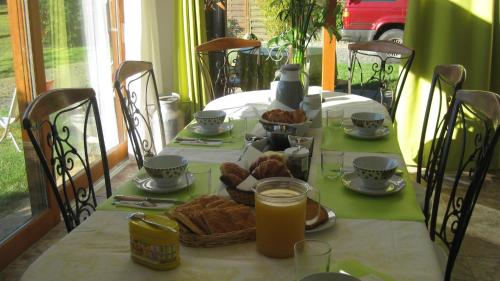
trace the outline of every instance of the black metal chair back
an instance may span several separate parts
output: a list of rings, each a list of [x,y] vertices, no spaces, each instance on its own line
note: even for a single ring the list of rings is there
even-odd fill
[[[500,136],[500,96],[492,92],[459,90],[456,94],[456,98],[451,109],[441,154],[435,179],[436,183],[433,192],[431,216],[428,225],[431,239],[439,238],[449,250],[448,258],[445,273],[445,280],[450,280],[453,267],[479,194],[493,156],[496,145]],[[457,170],[447,197],[441,195],[445,188],[443,184],[450,151],[459,152],[457,166]],[[472,142],[474,147],[471,151],[465,147]],[[473,125],[474,130],[470,131]]]
[[[110,197],[112,193],[105,144],[94,89],[55,89],[42,94],[33,100],[28,106],[23,117],[23,125],[27,132],[43,168],[64,220],[68,232],[75,228],[95,210],[97,203],[94,187],[95,179],[92,173],[91,165],[100,160],[102,165],[106,196]]]
[[[390,117],[394,120],[400,98],[407,76],[415,55],[415,51],[403,45],[390,41],[381,41],[377,40],[373,41],[353,43],[348,45],[349,52],[348,63],[348,93],[370,97],[374,99],[379,98],[381,103],[385,104],[389,111]],[[353,81],[358,72],[359,70],[360,81],[360,85],[353,90]],[[368,67],[370,74],[366,80],[362,71]],[[391,77],[391,75],[398,75],[394,81]]]
[[[236,88],[240,86],[240,76],[239,51],[246,48],[249,53],[257,52],[257,65],[260,65],[260,54],[259,49],[262,43],[257,40],[250,40],[238,38],[226,37],[215,39],[199,45],[195,49],[197,63],[200,68],[201,73],[209,91],[210,97],[212,99],[234,93]],[[262,78],[258,66],[257,68],[257,85]],[[212,59],[209,59],[209,54],[212,54]]]
[[[115,74],[115,78],[114,87],[118,95],[128,134],[137,164],[139,169],[143,166],[144,157],[152,156],[157,154],[152,123],[155,114],[159,124],[162,146],[166,147],[165,130],[159,102],[159,95],[153,68],[152,63],[143,61],[125,61],[119,67]]]
[[[420,183],[429,181],[430,177],[434,176],[437,168],[437,163],[442,142],[448,119],[450,109],[454,101],[456,92],[461,89],[466,76],[466,71],[463,66],[455,64],[449,65],[438,65],[435,67],[427,102],[422,128],[420,142],[417,159],[417,170],[416,181]],[[427,129],[429,125],[434,129],[426,159],[424,164],[424,154],[426,143],[426,139]],[[429,120],[432,110],[436,117]],[[428,216],[428,206],[424,207],[426,211],[426,216]],[[439,96],[435,97],[436,93]]]

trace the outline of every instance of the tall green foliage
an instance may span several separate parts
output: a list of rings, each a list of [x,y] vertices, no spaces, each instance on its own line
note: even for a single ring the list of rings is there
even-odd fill
[[[335,35],[338,41],[341,37],[337,25],[337,20],[331,23],[327,20],[332,17],[337,19],[337,15],[341,13],[341,5],[337,3],[334,7],[330,5],[330,1],[308,0],[274,0],[270,2],[270,7],[274,8],[278,10],[276,17],[280,22],[284,23],[284,27],[279,34],[269,41],[269,45],[273,45],[278,46],[281,50],[285,49],[292,48],[292,63],[297,63],[301,64],[304,60],[305,52],[311,40],[318,39],[319,31],[322,27],[327,28],[328,32]]]

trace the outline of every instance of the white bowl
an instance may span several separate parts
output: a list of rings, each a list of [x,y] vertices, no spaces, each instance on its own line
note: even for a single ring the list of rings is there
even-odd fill
[[[382,126],[385,118],[384,114],[380,113],[364,112],[359,112],[357,113],[353,113],[351,116],[352,123],[359,129],[360,134],[371,135],[375,134],[375,131]]]
[[[224,121],[226,116],[226,112],[219,110],[205,110],[207,111],[202,111],[195,113],[195,118],[198,124],[201,126],[202,130],[209,132],[217,131]]]
[[[175,185],[178,181],[179,177],[184,174],[188,163],[186,159],[181,156],[175,155],[159,155],[150,158],[146,158],[144,162],[144,167],[149,176],[158,183],[159,186],[164,186],[166,187]]]
[[[397,160],[391,158],[379,156],[365,156],[363,157],[359,157],[353,160],[353,165],[356,174],[360,177],[364,184],[366,188],[373,189],[381,189],[385,188],[386,183],[394,174],[399,164]]]

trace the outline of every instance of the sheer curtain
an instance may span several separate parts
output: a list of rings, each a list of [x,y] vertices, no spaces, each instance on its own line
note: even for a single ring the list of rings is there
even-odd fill
[[[96,91],[101,120],[107,148],[115,147],[118,143],[118,137],[116,117],[114,102],[114,93],[112,85],[112,60],[109,33],[109,23],[108,0],[82,0],[82,5],[84,28],[84,34],[85,44],[87,48],[87,61],[90,86]]]

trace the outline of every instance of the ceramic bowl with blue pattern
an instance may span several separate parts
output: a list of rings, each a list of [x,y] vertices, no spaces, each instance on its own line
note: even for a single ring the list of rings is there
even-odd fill
[[[158,183],[158,186],[168,187],[176,185],[179,179],[185,172],[188,162],[186,159],[181,156],[175,155],[159,155],[149,158],[145,158],[144,167],[147,173],[152,179]]]
[[[364,112],[360,112],[356,113],[353,113],[351,116],[352,123],[359,129],[360,134],[367,135],[374,135],[377,129],[382,126],[385,118],[384,114],[380,113]]]
[[[225,111],[219,110],[204,110],[206,111],[202,111],[195,113],[195,118],[197,122],[201,127],[203,131],[210,132],[212,132],[217,131],[224,122],[226,115]]]
[[[380,156],[364,156],[353,159],[353,165],[355,172],[361,179],[366,188],[375,189],[380,189],[385,188],[386,182],[393,176],[397,169],[399,164],[397,160],[391,158]]]

